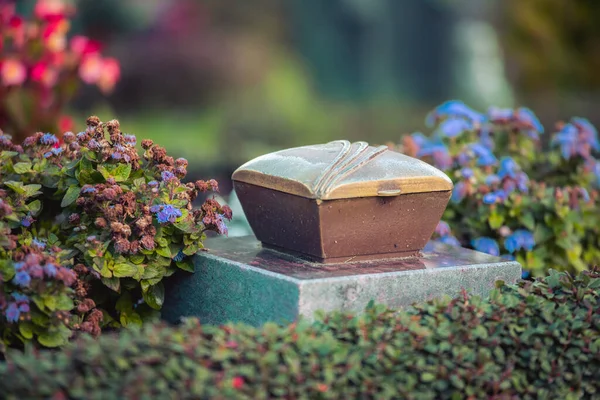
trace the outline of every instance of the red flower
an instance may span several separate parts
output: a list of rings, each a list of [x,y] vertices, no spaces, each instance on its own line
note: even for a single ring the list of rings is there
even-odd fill
[[[232,384],[233,388],[237,389],[241,389],[242,388],[244,384],[244,380],[243,377],[242,377],[237,376],[232,379]]]
[[[52,87],[56,83],[58,75],[57,71],[53,68],[49,67],[46,63],[40,62],[33,66],[31,73],[31,78],[33,81],[41,83],[44,87]]]
[[[74,127],[74,123],[72,118],[68,116],[64,115],[62,116],[61,116],[58,123],[59,131],[62,132],[69,132],[73,131]]]
[[[92,40],[84,36],[78,35],[72,38],[70,44],[71,49],[76,56],[80,57],[84,57],[93,54],[98,54],[101,49],[101,45],[98,41]]]
[[[50,21],[54,21],[64,17],[70,13],[71,9],[63,0],[38,0],[35,6],[34,11],[35,16],[40,19]]]

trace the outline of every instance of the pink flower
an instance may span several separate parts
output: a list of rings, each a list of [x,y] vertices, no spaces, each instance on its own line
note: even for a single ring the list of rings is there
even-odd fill
[[[66,35],[70,27],[69,22],[65,19],[58,19],[48,23],[43,33],[43,37],[44,43],[49,51],[54,52],[60,52],[66,49],[67,43]]]
[[[78,35],[72,38],[70,44],[71,49],[76,56],[80,57],[84,57],[93,54],[98,54],[101,48],[101,44],[84,36]]]
[[[65,115],[61,116],[58,123],[59,131],[62,132],[69,132],[73,130],[75,125],[73,119],[68,116]]]
[[[31,73],[31,78],[33,81],[41,83],[44,87],[52,87],[56,83],[58,75],[57,71],[53,68],[49,67],[46,63],[40,62],[33,66]]]
[[[27,72],[25,66],[19,60],[11,59],[3,60],[0,71],[2,82],[5,86],[20,85],[25,82],[27,76]]]
[[[70,11],[70,7],[62,0],[38,0],[35,6],[34,11],[35,16],[40,19],[45,20],[55,20],[63,17],[67,15]]]
[[[119,63],[116,59],[112,58],[105,58],[103,62],[103,66],[101,75],[99,80],[97,84],[101,91],[105,93],[109,93],[113,90],[116,83],[120,77],[120,67]]]
[[[85,83],[90,84],[95,84],[99,81],[102,74],[104,64],[102,58],[99,54],[92,54],[91,56],[85,57],[80,65],[79,70],[79,74],[81,78]]]
[[[237,376],[232,379],[232,384],[233,388],[237,389],[241,389],[243,386],[244,385],[244,381],[243,377]]]

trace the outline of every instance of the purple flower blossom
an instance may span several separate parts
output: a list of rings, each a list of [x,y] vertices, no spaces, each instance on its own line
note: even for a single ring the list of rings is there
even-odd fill
[[[427,115],[426,124],[429,127],[433,126],[439,118],[450,117],[460,117],[465,118],[473,122],[482,122],[486,119],[482,114],[475,111],[466,105],[462,101],[453,100],[443,103]]]
[[[29,297],[26,295],[19,293],[13,293],[12,296],[15,301],[19,303],[23,302],[28,303],[29,303]]]
[[[48,133],[46,133],[39,139],[40,143],[46,145],[54,145],[58,143],[58,140],[55,135]]]
[[[532,110],[528,108],[522,107],[517,110],[515,117],[520,123],[525,125],[534,129],[537,136],[537,132],[542,133],[544,132],[544,128],[537,117]]]
[[[522,270],[522,279],[528,279],[530,276],[531,275],[530,271],[526,270]]]
[[[92,139],[88,142],[87,147],[92,150],[98,150],[96,149],[100,148],[100,144],[94,139]]]
[[[23,287],[29,287],[31,281],[31,277],[27,272],[23,271],[18,271],[20,272],[17,272],[13,279],[13,282],[17,285]]]
[[[488,194],[484,195],[483,200],[484,203],[489,205],[494,204],[497,202],[498,198],[497,194],[494,192],[490,193],[486,193]]]
[[[472,169],[470,168],[462,168],[461,170],[461,174],[464,179],[470,179],[474,174]]]
[[[158,186],[160,184],[155,180],[151,180],[153,181],[148,182],[148,186],[151,186],[149,187],[154,188]]]
[[[19,311],[23,313],[28,313],[30,311],[30,307],[29,304],[20,304],[19,307]]]
[[[457,161],[460,166],[466,166],[470,164],[471,158],[467,152],[465,151],[463,151],[459,153],[457,157]]]
[[[10,303],[5,312],[6,318],[8,322],[17,322],[19,318],[20,314],[20,312],[16,303]]]
[[[50,158],[53,154],[50,150],[49,152],[44,153],[43,157],[46,158]]]
[[[168,171],[164,171],[161,173],[161,177],[164,182],[168,182],[174,179],[175,179],[175,177],[173,173]]]
[[[63,151],[63,149],[59,147],[60,148],[54,148],[50,151],[54,154],[53,155],[57,156],[61,154]]]
[[[30,227],[31,225],[34,221],[33,217],[30,215],[26,215],[28,216],[23,217],[21,221],[21,225],[24,227]]]
[[[55,264],[49,263],[44,266],[44,271],[47,277],[55,277],[57,272],[56,266],[54,265]]]
[[[587,119],[578,117],[574,117],[571,121],[578,129],[580,133],[580,140],[584,143],[588,144],[591,148],[597,151],[600,151],[600,144],[598,140],[598,133],[596,129]]]
[[[421,146],[417,154],[417,157],[429,156],[432,157],[435,166],[440,169],[445,170],[452,166],[452,158],[449,153],[448,149],[444,143],[442,142],[440,138],[436,138],[432,140],[426,140]]]
[[[529,179],[527,175],[523,172],[519,172],[516,177],[516,184],[518,189],[522,192],[527,193],[528,191],[528,187]]]
[[[172,223],[176,222],[176,219],[182,216],[182,212],[178,209],[171,205],[167,204],[160,206],[160,211],[157,212],[155,211],[157,219],[159,223],[165,223],[169,222]]]
[[[511,254],[520,249],[524,249],[527,251],[531,251],[535,245],[535,241],[534,237],[532,233],[526,230],[516,230],[516,231],[505,239],[504,246]]]
[[[459,203],[460,202],[465,198],[467,190],[467,188],[466,184],[462,181],[459,181],[454,187],[451,197],[451,201],[455,203]]]
[[[590,201],[590,197],[589,193],[586,188],[580,187],[578,190],[581,196],[585,203]]]
[[[479,142],[485,147],[490,150],[490,151],[494,149],[495,145],[495,143],[493,139],[491,131],[488,129],[481,129],[479,137]]]
[[[566,124],[553,138],[551,142],[552,146],[559,146],[563,158],[567,160],[576,154],[578,139],[578,134],[577,130],[575,126],[571,124]]]
[[[435,232],[437,234],[440,236],[445,236],[450,235],[451,231],[449,226],[446,222],[442,221],[440,221],[436,227]]]
[[[135,145],[137,142],[136,136],[134,135],[129,134],[125,134],[124,137],[124,141],[127,143],[132,144],[130,145]]]
[[[499,250],[498,243],[494,239],[487,237],[481,237],[472,241],[472,245],[476,250],[495,256],[499,256]]]
[[[77,139],[82,140],[86,137],[86,132],[80,132],[76,135],[77,137]]]
[[[459,136],[466,131],[473,129],[473,125],[470,121],[460,118],[456,118],[452,117],[445,120],[441,123],[437,131],[442,135],[450,138]]]
[[[516,174],[519,168],[516,162],[510,157],[503,157],[500,161],[500,166],[499,170],[497,174],[500,179],[507,177],[507,176],[514,179],[516,178]]]
[[[217,227],[217,233],[221,234],[222,235],[228,235],[228,228],[225,223],[225,221],[223,215],[219,214],[218,214],[217,218],[218,220],[216,225]]]
[[[460,247],[461,246],[459,241],[453,236],[447,235],[449,236],[443,236],[438,239],[440,242],[448,245],[456,247]]]

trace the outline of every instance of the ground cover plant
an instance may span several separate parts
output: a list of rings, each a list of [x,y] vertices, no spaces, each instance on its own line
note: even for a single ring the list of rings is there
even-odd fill
[[[150,323],[139,330],[123,330],[118,335],[106,334],[95,340],[85,335],[60,351],[10,352],[6,362],[0,364],[0,391],[9,399],[44,398],[287,398],[357,398],[458,399],[559,398],[564,399],[597,398],[600,388],[600,270],[594,269],[575,276],[552,271],[548,277],[534,281],[522,281],[517,285],[498,284],[487,300],[465,294],[452,299],[430,301],[405,311],[393,311],[380,306],[372,306],[360,317],[338,313],[323,315],[314,323],[303,321],[287,326],[268,324],[258,329],[242,325],[204,326],[192,318],[178,327]]]
[[[548,141],[550,146],[542,146],[544,128],[531,110],[526,108],[508,109],[491,108],[485,113],[479,113],[459,101],[448,101],[435,109],[428,115],[426,123],[435,129],[430,137],[417,132],[404,138],[402,149],[406,153],[423,159],[443,170],[453,179],[455,186],[450,203],[437,230],[437,237],[448,243],[470,247],[488,253],[519,261],[530,274],[543,277],[549,268],[575,272],[600,262],[600,216],[599,210],[600,164],[598,158],[600,146],[596,129],[586,119],[577,117],[567,121],[557,123]]]
[[[135,136],[122,133],[117,120],[102,123],[97,117],[89,117],[85,131],[75,134],[66,132],[60,140],[51,133],[38,133],[27,138],[22,145],[13,144],[8,135],[0,136],[0,346],[21,346],[26,342],[52,347],[64,344],[75,331],[85,331],[97,337],[103,327],[115,328],[140,324],[157,317],[165,295],[162,280],[180,269],[193,271],[190,256],[201,248],[207,230],[226,234],[225,220],[231,218],[231,210],[211,197],[194,209],[192,203],[200,192],[216,191],[219,185],[214,180],[183,183],[187,170],[188,160],[171,158],[163,148],[147,140],[141,141],[142,153],[138,153]]]

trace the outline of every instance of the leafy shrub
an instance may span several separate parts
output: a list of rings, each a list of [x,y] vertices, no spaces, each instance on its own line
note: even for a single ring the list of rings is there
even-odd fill
[[[533,113],[527,108],[511,109],[490,108],[484,115],[457,101],[450,101],[433,110],[427,118],[428,125],[436,127],[431,138],[418,133],[405,137],[402,151],[430,162],[447,173],[453,179],[455,187],[450,204],[442,218],[447,224],[439,224],[437,232],[439,237],[448,243],[459,244],[492,254],[516,259],[535,276],[542,276],[550,268],[574,272],[584,270],[587,266],[600,262],[600,221],[598,188],[600,184],[600,164],[595,157],[600,150],[596,129],[584,118],[574,118],[566,123],[558,123],[548,149],[543,148],[540,137],[545,130]]]
[[[35,398],[318,398],[397,398],[420,399],[497,398],[595,398],[600,390],[600,280],[600,271],[596,269],[573,278],[569,274],[552,272],[545,280],[519,282],[518,286],[499,285],[488,300],[464,295],[454,299],[431,301],[406,311],[392,311],[379,306],[371,307],[360,317],[336,313],[323,316],[312,324],[302,321],[286,327],[269,324],[257,329],[242,325],[202,326],[193,318],[177,328],[155,323],[144,326],[141,331],[123,331],[117,336],[108,333],[95,340],[85,336],[59,352],[9,352],[7,361],[0,364],[0,390],[8,399]]]
[[[231,218],[231,210],[210,198],[194,210],[192,203],[200,192],[219,189],[215,180],[181,183],[186,174],[187,160],[170,158],[164,149],[147,140],[142,141],[143,155],[137,153],[135,136],[121,133],[117,120],[102,123],[96,116],[87,119],[87,129],[77,134],[64,133],[62,145],[54,135],[38,133],[26,139],[22,146],[13,144],[7,136],[0,136],[0,173],[3,179],[0,194],[0,331],[6,344],[13,345],[35,338],[41,344],[47,346],[64,344],[73,330],[82,330],[98,336],[101,324],[113,327],[141,324],[142,320],[156,317],[163,301],[164,289],[161,281],[179,269],[193,271],[189,256],[201,249],[205,231],[228,232],[223,220]]]
[[[112,90],[120,76],[120,65],[115,59],[103,57],[100,52],[101,44],[81,35],[67,39],[74,7],[61,0],[38,0],[35,5],[33,17],[29,20],[16,14],[14,2],[1,2],[0,7],[0,88],[2,101],[0,105],[0,126],[8,133],[12,134],[16,143],[20,143],[37,129],[54,132],[63,132],[71,129],[73,121],[63,113],[64,107],[75,94],[80,82],[97,85],[105,94]]]

